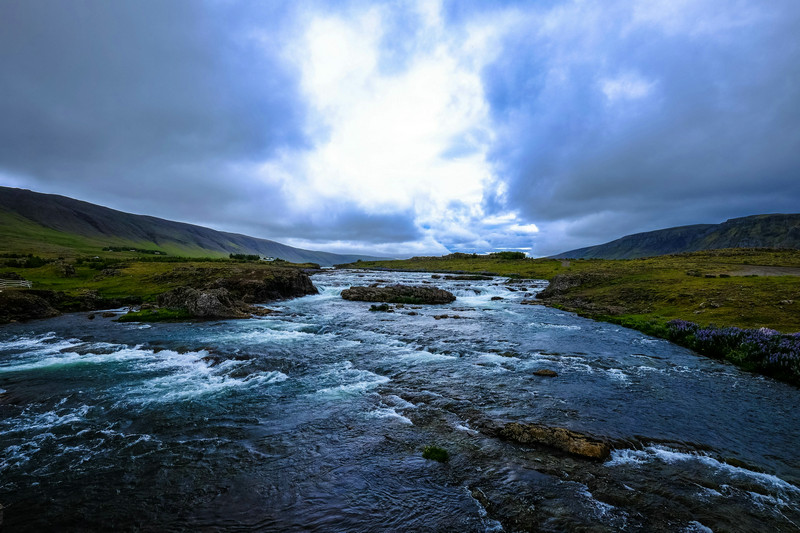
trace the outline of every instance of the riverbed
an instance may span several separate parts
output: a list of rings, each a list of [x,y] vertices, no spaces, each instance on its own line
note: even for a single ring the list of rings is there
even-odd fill
[[[639,333],[543,306],[525,304],[546,282],[510,280],[448,280],[421,273],[326,271],[312,277],[321,294],[268,305],[281,313],[247,320],[149,324],[126,323],[80,314],[0,327],[0,497],[7,531],[77,530],[390,531],[800,531],[800,390]],[[597,462],[498,439],[490,428],[513,420],[562,427],[608,439],[616,446],[607,460]],[[370,304],[340,299],[343,288],[374,283],[428,284],[452,291],[458,298],[450,305],[397,307],[392,313],[370,311]],[[422,458],[422,450],[431,444],[450,452],[445,464]],[[554,370],[556,378],[534,375],[540,369]]]

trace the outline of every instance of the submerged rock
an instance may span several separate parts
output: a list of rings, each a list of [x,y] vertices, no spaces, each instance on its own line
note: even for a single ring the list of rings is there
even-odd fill
[[[558,427],[553,427],[536,424],[523,424],[514,422],[506,424],[499,431],[499,436],[503,439],[529,445],[541,445],[558,449],[573,455],[589,459],[604,460],[609,457],[611,449],[610,444],[593,436]]]
[[[401,285],[391,285],[386,287],[373,287],[355,286],[342,291],[342,298],[348,300],[374,302],[397,303],[426,304],[443,304],[453,302],[456,298],[451,292],[433,287],[428,287]]]
[[[548,369],[540,369],[536,371],[535,370],[534,375],[544,377],[557,377],[558,375],[555,371]]]

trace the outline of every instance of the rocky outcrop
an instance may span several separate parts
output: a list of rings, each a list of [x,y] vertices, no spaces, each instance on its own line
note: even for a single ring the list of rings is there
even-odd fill
[[[2,290],[0,293],[0,323],[6,323],[25,320],[54,317],[60,314],[58,310],[45,298],[30,291],[20,290]]]
[[[521,444],[546,446],[560,450],[573,455],[589,459],[604,460],[610,456],[611,447],[609,443],[590,435],[558,427],[553,427],[536,424],[523,424],[514,422],[504,425],[497,434],[503,439],[517,442]]]
[[[445,304],[453,301],[457,298],[451,293],[445,290],[433,287],[428,287],[401,285],[392,285],[384,287],[374,287],[355,286],[342,291],[342,298],[348,300],[373,302],[427,304]]]
[[[209,284],[206,288],[215,289],[226,289],[232,297],[239,299],[246,303],[262,303],[314,294],[319,294],[307,273],[300,270],[294,269],[274,269],[267,272],[260,272],[253,276],[242,276],[219,278]]]
[[[608,276],[598,273],[579,272],[575,273],[565,273],[554,276],[546,288],[537,294],[535,298],[542,299],[548,299],[560,297],[572,289],[583,286],[591,286],[600,282],[607,280]]]
[[[181,287],[158,296],[158,303],[159,307],[170,309],[180,309],[185,310],[194,317],[199,318],[245,318],[250,317],[249,306],[236,299],[225,289],[210,289],[200,290],[188,287]]]

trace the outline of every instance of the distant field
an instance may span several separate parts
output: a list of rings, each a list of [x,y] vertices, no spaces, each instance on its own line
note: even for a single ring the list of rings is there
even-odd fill
[[[613,260],[503,259],[497,256],[478,256],[459,254],[441,257],[422,257],[398,261],[364,261],[348,265],[357,268],[382,268],[438,272],[486,272],[500,275],[551,280],[558,276],[572,285],[550,298],[548,303],[592,317],[618,320],[665,322],[672,319],[685,319],[704,325],[712,324],[748,328],[768,327],[783,332],[800,332],[800,250],[728,249],[627,260]]]

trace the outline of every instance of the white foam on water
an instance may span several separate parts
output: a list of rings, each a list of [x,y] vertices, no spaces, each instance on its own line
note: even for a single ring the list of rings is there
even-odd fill
[[[627,522],[628,516],[624,511],[612,505],[596,499],[586,485],[578,483],[579,488],[579,493],[588,503],[595,517],[600,520],[610,523],[619,528],[624,528]]]
[[[366,413],[367,418],[391,419],[395,419],[405,424],[413,425],[412,421],[408,418],[397,412],[395,408],[389,407],[384,407],[373,410]]]
[[[708,527],[697,521],[692,521],[687,524],[687,526],[683,529],[683,533],[714,533],[712,529]]]
[[[51,331],[43,334],[28,336],[30,335],[22,335],[13,337],[9,340],[4,341],[0,341],[0,350],[7,350],[31,348],[46,344],[50,341],[56,338],[56,333]]]
[[[432,362],[457,359],[456,356],[438,353],[433,353],[426,350],[419,350],[411,348],[403,348],[398,355],[401,359],[414,361],[415,362]]]
[[[453,426],[455,430],[462,431],[474,436],[479,435],[479,432],[469,427],[467,423],[465,422],[463,423],[458,423]]]
[[[579,330],[583,327],[577,325],[573,325],[559,324],[543,322],[532,322],[528,324],[530,328],[531,327],[543,329],[549,329],[572,330]]]
[[[127,385],[122,394],[125,398],[142,404],[185,401],[236,389],[278,383],[288,380],[288,375],[278,371],[255,371],[243,377],[235,377],[230,374],[249,364],[250,361],[226,360],[214,366],[205,359],[209,354],[205,350],[181,353],[168,350],[164,350],[150,356],[138,365],[140,369],[159,371],[162,375],[148,379],[135,386]]]
[[[482,353],[478,354],[479,359],[493,362],[497,363],[520,362],[521,360],[520,358],[513,356],[505,356],[494,353],[489,352],[487,353]]]
[[[618,381],[627,383],[629,380],[628,376],[620,369],[614,368],[606,370],[607,374],[613,379]]]
[[[346,397],[355,394],[360,394],[390,381],[390,378],[366,370],[354,368],[351,360],[331,365],[329,372],[325,376],[339,383],[338,385],[327,387],[317,390],[316,394],[320,395],[336,397]]]
[[[25,360],[0,365],[0,374],[24,371],[48,369],[52,370],[77,365],[99,365],[141,359],[150,359],[153,355],[153,350],[143,350],[138,347],[132,348],[104,343],[98,343],[87,347],[102,351],[112,348],[122,348],[114,352],[108,353],[90,353],[81,354],[74,352],[67,352],[59,350],[25,354]],[[35,360],[35,355],[43,355],[44,357]],[[73,344],[67,347],[74,347],[79,344]]]
[[[504,531],[502,525],[499,521],[489,518],[487,511],[480,501],[475,498],[467,486],[463,487],[468,496],[476,505],[478,510],[478,514],[481,519],[482,524],[486,533],[499,533]]]
[[[287,375],[278,371],[259,372],[251,374],[243,378],[236,378],[221,372],[216,372],[212,369],[204,370],[201,364],[195,370],[156,378],[148,380],[139,386],[129,397],[143,404],[154,403],[168,403],[192,400],[229,391],[234,389],[245,388],[283,382],[289,379]]]
[[[614,450],[605,465],[610,467],[624,465],[639,466],[656,461],[660,461],[669,464],[677,464],[685,462],[695,462],[728,476],[733,480],[738,480],[757,483],[767,489],[781,493],[792,494],[795,498],[800,495],[800,488],[774,475],[755,471],[725,463],[701,452],[682,452],[663,446],[657,445],[647,447],[642,450]]]
[[[63,398],[51,410],[40,413],[35,412],[32,407],[27,407],[18,415],[9,419],[4,419],[0,425],[0,430],[6,439],[17,442],[17,444],[8,445],[3,452],[0,462],[0,473],[7,468],[18,467],[28,462],[34,455],[40,451],[45,442],[58,440],[53,431],[62,432],[62,428],[72,428],[75,424],[83,421],[91,409],[87,404],[74,407],[62,407],[68,398]]]
[[[413,409],[417,408],[417,405],[407,401],[400,397],[396,395],[387,395],[384,399],[386,402],[395,407],[401,409]]]

